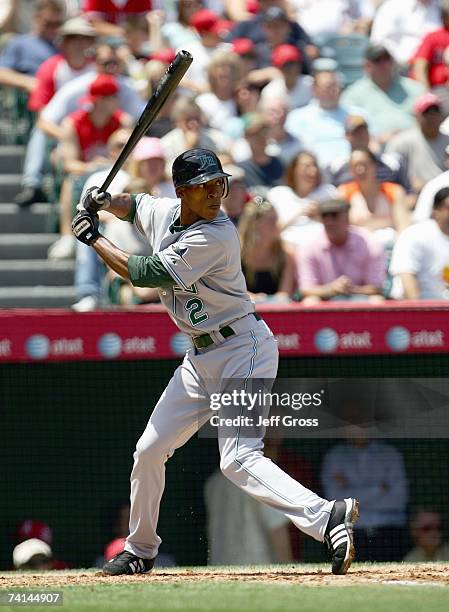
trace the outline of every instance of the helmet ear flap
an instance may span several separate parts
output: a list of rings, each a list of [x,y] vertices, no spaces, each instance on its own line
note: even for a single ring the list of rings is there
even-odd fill
[[[223,177],[223,193],[222,197],[225,198],[229,195],[229,182],[228,177]]]

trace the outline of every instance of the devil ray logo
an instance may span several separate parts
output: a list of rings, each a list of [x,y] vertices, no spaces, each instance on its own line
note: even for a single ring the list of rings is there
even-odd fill
[[[200,155],[198,158],[200,162],[200,165],[198,169],[200,171],[206,170],[211,167],[215,167],[216,163],[215,159],[214,157],[210,155],[204,154],[205,155]]]
[[[179,257],[188,268],[188,269],[192,269],[190,265],[186,260],[184,257],[187,251],[188,251],[188,247],[183,247],[176,244],[172,246],[172,251],[175,255],[168,255],[168,257],[172,263],[176,264]]]

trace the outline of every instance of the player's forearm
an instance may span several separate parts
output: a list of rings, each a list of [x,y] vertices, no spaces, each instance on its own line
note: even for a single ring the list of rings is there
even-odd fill
[[[109,212],[117,217],[117,218],[131,222],[133,221],[135,213],[135,198],[131,194],[127,193],[120,193],[122,194],[113,195],[111,199],[111,203],[107,210]]]
[[[128,268],[128,261],[130,257],[130,254],[120,249],[113,244],[106,238],[100,235],[96,240],[91,243],[92,248],[96,251],[105,264],[120,276],[126,280],[130,280]]]

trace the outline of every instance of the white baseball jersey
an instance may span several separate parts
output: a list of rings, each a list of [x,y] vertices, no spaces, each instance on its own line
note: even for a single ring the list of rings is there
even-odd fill
[[[158,254],[166,270],[175,281],[176,285],[158,289],[160,298],[174,321],[181,330],[192,336],[196,336],[214,331],[254,311],[254,306],[247,292],[245,279],[241,270],[240,247],[239,237],[235,226],[221,210],[213,221],[200,220],[181,231],[173,231],[173,223],[180,216],[180,199],[158,198],[143,193],[136,195],[136,211],[134,222],[138,230],[147,237],[153,254]]]
[[[268,327],[263,321],[247,315],[254,310],[241,269],[239,237],[232,222],[221,211],[213,221],[200,220],[184,229],[172,227],[174,222],[179,223],[180,200],[140,194],[136,196],[135,226],[147,237],[153,254],[157,254],[166,270],[177,284],[159,289],[161,299],[179,328],[190,335],[199,335],[217,331],[228,323],[232,324],[234,334],[206,348],[188,350],[182,364],[177,369],[154,409],[145,430],[136,445],[131,481],[130,532],[125,544],[125,550],[141,558],[150,559],[156,557],[161,540],[157,532],[159,506],[165,484],[165,463],[212,415],[210,394],[217,381],[242,380],[272,380],[276,375],[278,363],[277,343]],[[263,429],[250,437],[238,426],[233,433],[218,425],[217,431],[222,471],[231,481],[259,501],[280,512],[300,529],[317,540],[322,542],[334,502],[323,499],[294,480],[263,455]],[[131,571],[136,571],[137,563],[130,563]],[[269,405],[264,408],[263,417],[268,415]]]

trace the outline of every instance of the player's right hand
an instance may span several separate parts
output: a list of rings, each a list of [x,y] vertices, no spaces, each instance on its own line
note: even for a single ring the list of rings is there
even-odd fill
[[[109,208],[111,201],[111,194],[107,192],[101,192],[99,188],[94,186],[88,189],[83,197],[77,206],[77,210],[81,212],[86,211],[91,214],[96,214],[99,210],[103,210]]]

